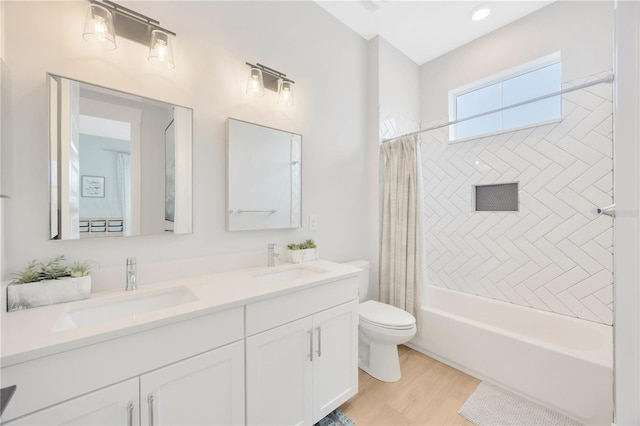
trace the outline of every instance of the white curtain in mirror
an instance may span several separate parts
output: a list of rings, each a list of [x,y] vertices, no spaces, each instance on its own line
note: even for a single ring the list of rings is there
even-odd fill
[[[131,230],[130,226],[131,222],[131,176],[130,155],[127,153],[119,153],[116,154],[117,177],[118,181],[118,191],[122,208],[122,215],[124,222],[124,235],[131,235]]]

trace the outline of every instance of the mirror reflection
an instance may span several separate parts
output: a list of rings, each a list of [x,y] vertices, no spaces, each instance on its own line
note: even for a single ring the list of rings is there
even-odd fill
[[[50,101],[50,192],[51,201],[50,239],[68,239],[112,237],[192,232],[191,192],[192,182],[192,110],[158,101],[129,94],[50,74],[48,78]]]
[[[301,164],[302,135],[228,118],[227,125],[228,182],[228,204],[227,225],[229,231],[268,229],[297,228],[301,227]]]

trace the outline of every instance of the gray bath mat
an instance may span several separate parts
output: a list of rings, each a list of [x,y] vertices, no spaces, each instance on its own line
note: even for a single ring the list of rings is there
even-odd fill
[[[354,426],[354,424],[340,409],[336,409],[318,422],[313,426]]]
[[[575,421],[559,413],[512,393],[482,381],[458,412],[462,416],[471,422],[479,426],[499,425],[504,426],[508,425],[515,426],[536,426],[540,425],[549,426],[581,425]]]

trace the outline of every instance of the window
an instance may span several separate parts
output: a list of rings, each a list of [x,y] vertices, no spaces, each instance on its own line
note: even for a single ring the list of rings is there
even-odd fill
[[[561,90],[561,72],[560,53],[556,53],[480,81],[450,91],[449,103],[452,120],[457,120],[516,104],[557,92]],[[464,121],[453,125],[450,134],[450,141],[469,138],[501,131],[525,127],[561,118],[561,96],[558,95]]]

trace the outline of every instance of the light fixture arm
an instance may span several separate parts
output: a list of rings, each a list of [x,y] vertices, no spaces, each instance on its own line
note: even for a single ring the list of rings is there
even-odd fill
[[[160,22],[127,8],[114,3],[108,0],[89,0],[90,3],[102,6],[112,12],[114,16],[114,23],[116,35],[120,36],[147,46],[149,46],[151,38],[151,32],[154,30],[159,30],[175,36],[177,34],[160,26]]]
[[[263,65],[259,63],[253,64],[246,62],[246,66],[247,65],[251,67],[260,69],[264,73],[268,74],[276,80],[280,79],[284,81],[290,82],[296,84],[293,80],[286,78],[286,74],[283,73],[276,70]],[[265,88],[271,88],[267,87],[267,83],[265,81]]]

